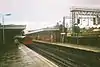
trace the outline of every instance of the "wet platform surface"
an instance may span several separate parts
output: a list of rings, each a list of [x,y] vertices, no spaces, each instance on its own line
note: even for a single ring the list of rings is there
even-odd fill
[[[16,48],[10,48],[12,49],[8,48],[10,49],[7,48],[6,50],[6,48],[2,50],[0,50],[0,67],[59,67],[53,63],[45,58],[34,51],[33,51],[25,46],[26,45],[21,45],[20,49]]]

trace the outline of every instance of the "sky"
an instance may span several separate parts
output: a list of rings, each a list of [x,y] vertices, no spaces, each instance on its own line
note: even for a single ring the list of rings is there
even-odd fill
[[[37,29],[46,27],[55,25],[58,21],[62,21],[63,16],[67,16],[71,14],[68,13],[70,12],[70,8],[73,6],[84,7],[96,8],[100,8],[100,0],[0,0],[0,13],[2,14],[11,13],[11,16],[5,16],[5,24],[27,24],[27,29]],[[2,24],[1,19],[1,15],[0,17],[0,21]]]

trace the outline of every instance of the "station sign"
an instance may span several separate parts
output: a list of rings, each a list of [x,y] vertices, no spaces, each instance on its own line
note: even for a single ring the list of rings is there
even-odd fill
[[[59,33],[63,35],[66,33]]]

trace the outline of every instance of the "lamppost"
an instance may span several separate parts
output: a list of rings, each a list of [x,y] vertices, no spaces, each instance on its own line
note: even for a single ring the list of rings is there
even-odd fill
[[[66,19],[70,19],[70,17],[66,16],[63,17],[62,29],[62,34],[61,32],[62,38],[62,43],[66,42],[65,41],[65,36],[67,36],[67,31],[64,30],[66,30],[65,27],[65,21]]]
[[[2,22],[3,28],[2,26],[3,32],[2,31],[3,36],[3,44],[5,44],[5,36],[4,25],[4,16],[10,16],[12,14],[9,13],[7,14],[1,14]]]
[[[65,41],[65,17],[64,15],[62,24],[61,29],[61,34],[60,32],[61,36],[61,42],[64,43]]]

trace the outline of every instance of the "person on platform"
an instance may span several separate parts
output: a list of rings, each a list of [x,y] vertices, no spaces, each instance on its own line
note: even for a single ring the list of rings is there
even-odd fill
[[[20,43],[17,38],[13,40],[15,41],[14,42],[16,46],[20,49],[19,44],[20,46]]]

